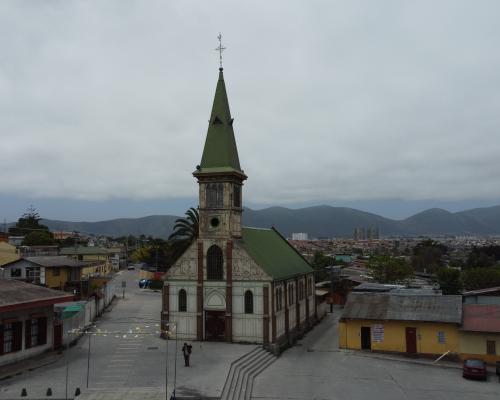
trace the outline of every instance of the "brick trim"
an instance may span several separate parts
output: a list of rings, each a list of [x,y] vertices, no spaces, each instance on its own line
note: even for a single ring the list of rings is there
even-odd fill
[[[289,310],[288,305],[289,301],[288,294],[288,282],[285,281],[284,284],[285,305],[285,335],[288,335],[289,333]]]
[[[309,284],[309,278],[307,275],[305,278],[306,288],[305,293],[306,291],[306,300],[305,309],[306,317],[305,322],[306,320],[306,325],[309,326],[310,319],[309,312],[310,290],[311,291]]]
[[[272,339],[271,341],[272,343],[276,343],[276,323],[275,302],[275,286],[273,281],[271,284],[271,325],[272,323],[271,330]]]
[[[204,276],[203,261],[204,257],[203,250],[203,241],[198,240],[198,270],[197,293],[197,340],[202,341],[203,339],[203,274]]]
[[[299,291],[300,293],[299,286],[299,280],[297,277],[295,281],[296,288],[295,292],[296,304],[296,328],[299,329],[300,329],[300,308]]]
[[[232,277],[232,264],[233,244],[232,240],[228,240],[226,244],[226,310],[225,327],[226,341],[231,343],[232,339]]]
[[[269,342],[269,288],[267,285],[263,287],[263,340],[264,344],[268,344]]]

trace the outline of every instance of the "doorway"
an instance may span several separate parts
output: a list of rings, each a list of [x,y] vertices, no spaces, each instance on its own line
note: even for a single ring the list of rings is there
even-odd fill
[[[361,327],[361,349],[364,350],[371,350],[371,328],[369,327]]]
[[[416,354],[417,352],[417,346],[416,341],[417,337],[416,332],[416,328],[410,327],[406,327],[406,353],[409,354]]]
[[[225,311],[205,311],[205,340],[214,341],[225,341]]]

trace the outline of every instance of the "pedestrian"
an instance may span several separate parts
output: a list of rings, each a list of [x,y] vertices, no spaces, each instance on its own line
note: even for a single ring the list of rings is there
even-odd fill
[[[182,352],[184,357],[186,367],[189,367],[190,357],[192,350],[192,346],[187,344],[186,342],[185,342],[182,348]]]

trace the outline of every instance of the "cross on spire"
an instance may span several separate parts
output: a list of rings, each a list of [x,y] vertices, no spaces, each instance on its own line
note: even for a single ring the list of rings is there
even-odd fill
[[[219,35],[217,37],[219,41],[219,45],[215,50],[219,52],[220,69],[222,70],[222,52],[227,48],[222,46],[222,36],[220,32]]]

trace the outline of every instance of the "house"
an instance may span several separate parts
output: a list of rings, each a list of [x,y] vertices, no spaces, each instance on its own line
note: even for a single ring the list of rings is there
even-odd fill
[[[70,257],[62,256],[41,256],[39,257],[27,257],[4,265],[4,274],[6,278],[18,279],[31,283],[43,285],[50,288],[74,292],[76,294],[86,294],[89,288],[82,281],[87,281],[91,278],[97,278],[106,277],[108,274],[107,265],[102,261],[79,261]]]
[[[20,257],[16,249],[16,247],[6,242],[0,242],[0,267],[6,264],[19,259]],[[0,279],[2,276],[0,272],[0,274]]]
[[[101,271],[101,275],[107,275],[111,273],[112,269],[112,264],[111,257],[114,252],[108,249],[100,247],[92,247],[79,246],[75,247],[67,247],[61,248],[59,254],[65,256],[74,258],[75,260],[84,261],[100,262],[100,265],[103,267]]]
[[[434,356],[441,355],[448,351],[455,355],[459,353],[459,328],[462,316],[462,305],[461,296],[427,295],[423,296],[415,295],[383,293],[356,293],[352,292],[349,296],[340,320],[339,329],[339,347],[346,349],[358,349],[385,352],[405,353],[413,355]]]
[[[491,288],[486,288],[475,290],[467,291],[463,293],[463,300],[464,304],[495,304],[500,305],[500,287],[489,287]]]
[[[316,316],[313,270],[299,252],[274,228],[268,229],[242,227],[243,199],[243,183],[247,178],[240,165],[223,75],[221,67],[201,162],[193,173],[199,185],[199,236],[166,273],[163,294],[162,329],[167,329],[169,324],[175,323],[177,336],[183,339],[262,343],[274,350],[289,343],[311,326]]]
[[[55,256],[59,254],[59,249],[57,245],[30,246],[22,246],[22,245],[17,248],[21,257],[49,256]]]
[[[11,279],[0,279],[0,366],[16,362],[39,354],[59,346],[62,333],[60,328],[54,329],[54,304],[73,300],[73,296],[66,293]]]
[[[463,322],[460,331],[459,340],[460,338],[460,355],[462,359],[471,358],[479,358],[489,363],[494,363],[500,360],[500,304],[463,304]]]

